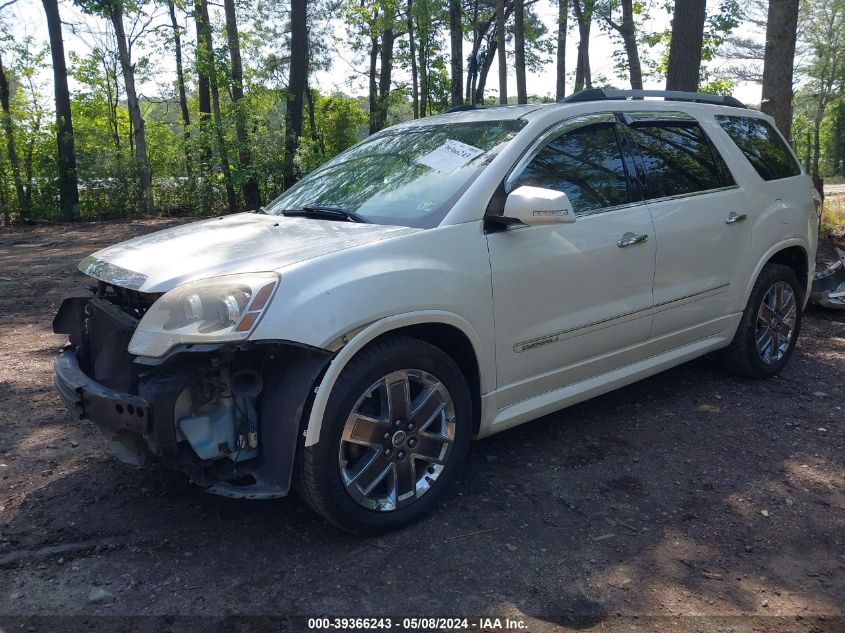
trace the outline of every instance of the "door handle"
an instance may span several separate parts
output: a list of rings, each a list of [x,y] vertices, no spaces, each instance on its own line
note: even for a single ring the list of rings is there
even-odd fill
[[[732,211],[725,220],[725,224],[731,224],[743,222],[747,219],[747,214],[738,214]]]
[[[646,243],[648,239],[648,235],[644,234],[640,235],[636,235],[633,233],[629,232],[624,234],[622,238],[617,241],[618,248],[624,248],[635,245]]]

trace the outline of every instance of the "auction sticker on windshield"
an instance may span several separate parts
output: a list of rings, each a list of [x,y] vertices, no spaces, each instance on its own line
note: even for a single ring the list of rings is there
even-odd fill
[[[454,140],[449,139],[439,147],[425,155],[416,159],[417,162],[430,167],[442,173],[449,174],[455,171],[467,163],[474,158],[482,154],[483,150],[473,146]]]

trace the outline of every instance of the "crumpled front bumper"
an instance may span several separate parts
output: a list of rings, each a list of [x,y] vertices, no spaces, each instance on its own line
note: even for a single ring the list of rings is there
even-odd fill
[[[151,434],[153,412],[152,408],[146,400],[139,396],[115,391],[98,383],[85,374],[80,367],[77,355],[72,349],[65,349],[60,352],[55,364],[54,382],[59,394],[68,407],[81,418],[88,418],[100,426],[116,431],[128,431],[142,436]]]
[[[54,384],[62,399],[78,418],[90,419],[106,436],[115,455],[123,462],[138,465],[154,459],[189,476],[192,481],[214,493],[230,497],[267,498],[284,496],[289,492],[297,447],[301,437],[301,422],[307,414],[316,382],[332,358],[332,353],[281,341],[264,341],[233,346],[217,344],[187,346],[152,364],[127,354],[126,345],[135,325],[126,321],[100,299],[76,298],[65,300],[54,323],[54,332],[69,334],[69,343],[59,354],[55,364]],[[263,390],[253,401],[257,416],[258,454],[241,461],[224,458],[201,458],[178,428],[185,415],[185,398],[202,397],[204,380],[225,370],[225,377],[245,368],[263,376]],[[231,385],[218,393],[231,392]]]

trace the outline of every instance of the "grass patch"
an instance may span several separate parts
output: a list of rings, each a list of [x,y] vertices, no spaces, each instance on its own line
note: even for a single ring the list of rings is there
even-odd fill
[[[845,195],[837,194],[839,195],[826,195],[822,215],[822,223],[823,227],[829,227],[841,225],[845,225]]]

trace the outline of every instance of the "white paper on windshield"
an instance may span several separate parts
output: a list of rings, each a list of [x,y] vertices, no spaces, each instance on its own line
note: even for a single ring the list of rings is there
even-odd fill
[[[417,162],[430,167],[444,174],[450,174],[467,163],[474,158],[482,154],[483,150],[473,146],[454,140],[447,140],[443,145],[415,160]]]

